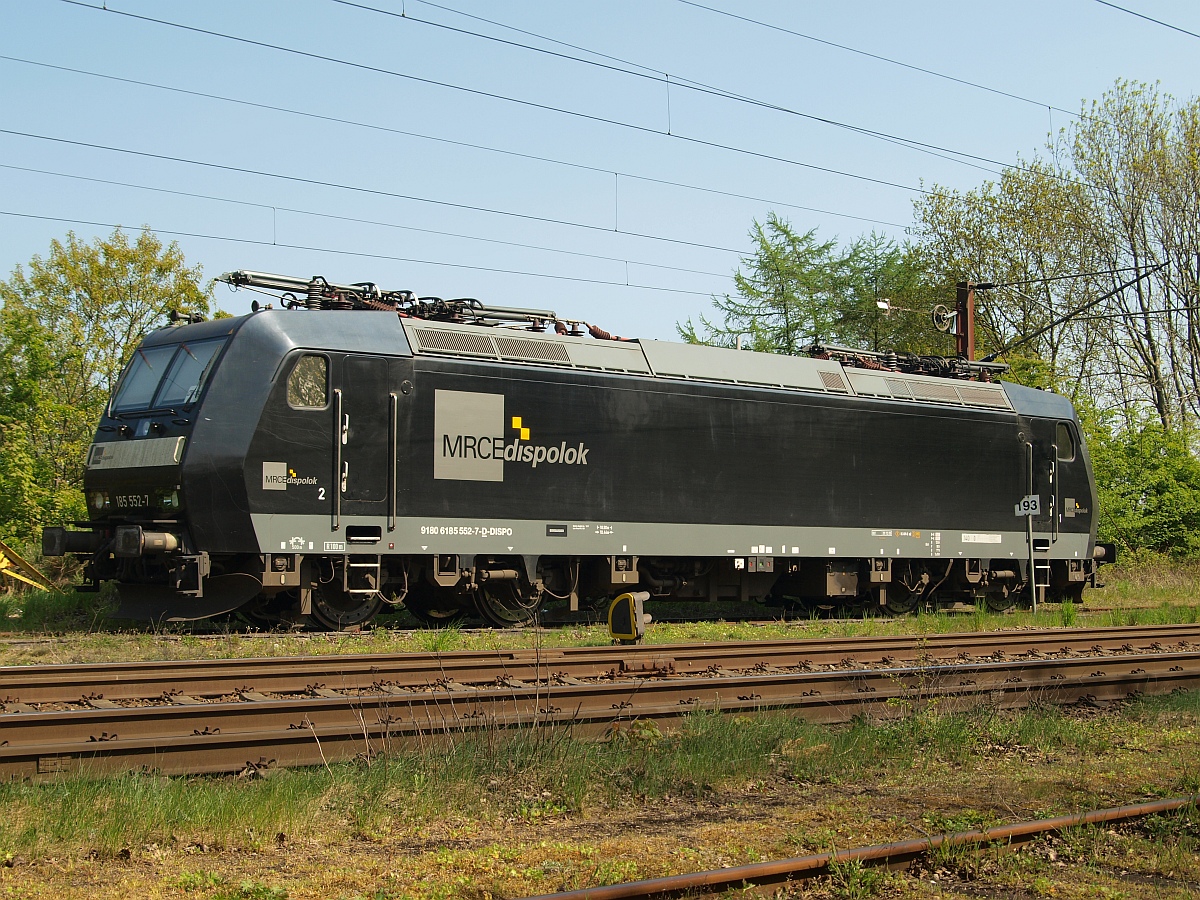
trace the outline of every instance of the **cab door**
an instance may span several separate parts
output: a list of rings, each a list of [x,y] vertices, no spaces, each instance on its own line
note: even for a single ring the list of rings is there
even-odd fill
[[[1024,433],[1025,453],[1026,494],[1036,496],[1038,504],[1038,512],[1032,516],[1032,530],[1036,546],[1048,546],[1057,536],[1055,526],[1058,517],[1057,502],[1060,476],[1055,445],[1055,421],[1035,419],[1028,423]]]
[[[388,512],[388,496],[395,476],[390,472],[395,450],[394,415],[388,380],[388,360],[382,357],[347,354],[342,358],[333,392],[335,429],[336,487],[335,529],[341,516],[385,516]]]

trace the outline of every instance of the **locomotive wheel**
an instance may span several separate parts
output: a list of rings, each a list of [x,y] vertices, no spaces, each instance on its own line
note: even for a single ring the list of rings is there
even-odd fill
[[[537,596],[531,599],[525,598],[513,582],[501,582],[481,587],[475,594],[477,608],[481,616],[488,622],[499,627],[510,627],[519,626],[531,621],[542,606],[544,595],[539,592]]]
[[[887,614],[897,616],[911,614],[917,607],[919,602],[919,592],[906,592],[902,595],[898,592],[894,594],[889,591],[887,598],[887,604],[883,609]]]
[[[326,630],[339,631],[369,623],[379,611],[383,603],[383,596],[377,591],[371,595],[351,594],[343,590],[339,579],[335,578],[332,582],[320,584],[312,591],[311,617],[315,624]]]
[[[470,598],[451,590],[437,588],[422,581],[414,580],[403,600],[403,605],[423,626],[436,628],[447,627],[460,623],[470,613]]]
[[[1017,600],[1017,596],[1015,593],[1007,592],[1002,594],[990,593],[985,597],[985,603],[988,610],[995,613],[1005,612],[1014,606]]]
[[[296,601],[296,595],[290,591],[270,598],[260,595],[235,611],[234,615],[251,628],[269,630],[281,627],[284,623],[284,614]]]

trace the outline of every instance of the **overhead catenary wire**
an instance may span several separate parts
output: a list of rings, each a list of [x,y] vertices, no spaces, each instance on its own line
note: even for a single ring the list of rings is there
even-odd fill
[[[277,179],[286,181],[436,205],[452,208],[607,233],[704,249],[740,254],[746,252],[739,249],[639,232],[619,230],[609,227],[476,205],[435,199],[374,188],[286,174],[144,151],[8,129],[0,129],[0,133],[67,145],[96,149],[140,157]]]
[[[398,12],[351,0],[329,0],[333,3],[413,23],[446,30],[458,34],[525,50],[656,82],[667,87],[668,107],[670,86],[786,114],[884,141],[996,174],[994,169],[974,164],[970,160],[1002,166],[1013,165],[1007,162],[861,126],[806,112],[736,92],[707,83],[679,76],[584,48],[577,49],[634,67],[640,71],[595,61],[414,16],[406,11]],[[506,29],[506,24],[480,17],[470,17]],[[427,4],[446,11],[457,13],[453,8],[437,4]],[[548,41],[552,39],[534,32],[521,32]]]
[[[983,290],[1022,286],[1029,284],[1041,284],[1076,279],[1123,273],[1133,271],[1139,271],[1141,267],[1130,266],[1104,270],[1028,279],[998,283],[983,281],[975,284],[976,289]]]
[[[935,193],[920,187],[803,161],[680,134],[657,128],[492,92],[414,75],[354,60],[343,59],[297,48],[129,12],[106,5],[100,6],[78,0],[59,0],[65,4],[94,11],[108,13],[131,19],[165,26],[230,41],[360,70],[518,105],[528,108],[572,117],[587,121],[624,128],[629,130],[784,164],[923,195]]]
[[[60,0],[69,5],[118,14],[122,16],[352,67],[552,112],[735,153],[929,196],[939,192],[853,172],[685,135],[671,130],[639,125],[633,123],[431,79],[327,55],[313,53],[284,45],[279,45],[116,9],[106,4],[99,6],[78,0]],[[820,122],[913,149],[997,175],[1005,173],[979,164],[973,160],[1020,171],[1035,171],[1032,167],[1018,162],[1007,162],[890,134],[802,112],[688,79],[677,79],[676,84],[701,92]],[[346,0],[332,0],[346,5],[433,26],[446,28],[483,39],[499,41],[538,52],[551,51],[449,26]],[[1095,186],[1070,175],[1050,170],[1040,170],[1050,178],[1096,190]],[[616,70],[643,77],[653,77],[641,72]],[[650,72],[657,71],[639,64],[625,62]],[[579,62],[592,64],[592,61],[569,57]],[[663,83],[670,86],[669,77],[663,74]],[[1049,105],[1038,104],[1050,109],[1060,109]],[[449,6],[437,7],[453,11]]]
[[[805,112],[745,95],[703,82],[667,73],[659,69],[555,39],[529,30],[515,28],[499,21],[463,12],[452,7],[426,0],[414,0],[422,4],[573,49],[642,70],[634,71],[573,56],[413,16],[404,9],[400,13],[353,0],[330,0],[330,2],[414,23],[445,29],[456,33],[569,60],[660,82],[667,88],[668,122],[671,85],[708,95],[749,104],[764,109],[791,115],[881,140],[994,174],[1005,174],[981,163],[1029,173],[1037,172],[1065,183],[1096,189],[1095,185],[1068,174],[1015,162],[1001,160],[860,126]],[[1049,110],[1058,110],[1079,118],[1079,114],[1047,104],[1028,100]],[[806,38],[811,36],[782,29]],[[850,49],[831,42],[831,46]],[[973,82],[961,82],[975,87]]]
[[[1127,14],[1150,22],[1191,37],[1200,38],[1200,33],[1194,32],[1167,22],[1136,11],[1105,0],[1094,0],[1102,5]]]
[[[1049,109],[1079,118],[1079,113],[1038,100],[906,62],[874,53],[767,22],[691,0],[676,0],[685,5],[782,33],[913,71],[950,81],[964,86],[1002,96],[1045,109]]]
[[[723,278],[727,278],[728,274],[586,252],[498,239],[364,218],[237,199],[215,195],[147,185],[10,164],[0,163],[0,168],[113,186],[239,205],[306,216],[317,217],[454,238],[625,264]]]
[[[750,195],[709,187],[617,170],[566,160],[453,139],[367,122],[174,86],[8,55],[0,54],[0,60],[179,94],[344,125],[517,158],[687,190],[794,209],[890,227],[905,228],[903,224],[799,204],[793,202]]]
[[[713,292],[699,291],[635,283],[501,268],[368,252],[253,239],[168,229],[160,229],[144,225],[138,228],[159,235],[209,240],[257,246],[358,257],[372,259],[546,279],[696,296],[711,297]],[[129,227],[118,223],[34,214],[0,209],[0,215],[26,219],[113,229]]]
[[[1169,262],[1163,262],[1143,270],[1132,279],[1128,280],[1115,288],[1085,303],[1074,310],[1052,321],[1046,325],[1004,346],[982,358],[980,362],[991,362],[1001,355],[1029,342],[1097,305],[1139,282],[1143,279],[1167,266]]]

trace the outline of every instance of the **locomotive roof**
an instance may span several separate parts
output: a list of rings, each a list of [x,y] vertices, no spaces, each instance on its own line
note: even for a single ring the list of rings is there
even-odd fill
[[[1014,409],[1002,384],[964,381],[907,373],[849,368],[835,361],[653,340],[601,340],[504,328],[404,319],[403,325],[414,354],[548,366],[686,380],[918,402],[927,402],[991,409]]]
[[[974,408],[1058,418],[1075,418],[1072,404],[1062,396],[1005,382],[984,383],[916,374],[846,367],[835,361],[653,340],[604,340],[521,329],[398,318],[394,312],[349,315],[337,310],[263,310],[244,316],[160,329],[146,338],[146,346],[215,337],[241,331],[252,342],[282,353],[293,347],[376,354],[468,359],[724,384]]]
[[[144,346],[194,341],[245,331],[246,337],[265,346],[273,344],[286,348],[296,347],[388,355],[412,355],[404,331],[394,312],[361,313],[349,316],[339,311],[296,311],[264,309],[244,316],[223,318],[192,324],[165,327],[154,332],[145,339]]]

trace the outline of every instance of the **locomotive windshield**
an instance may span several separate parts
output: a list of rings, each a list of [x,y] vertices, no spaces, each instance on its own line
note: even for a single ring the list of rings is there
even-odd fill
[[[118,386],[111,409],[114,414],[131,411],[191,404],[198,398],[220,350],[226,342],[224,338],[137,349]]]

